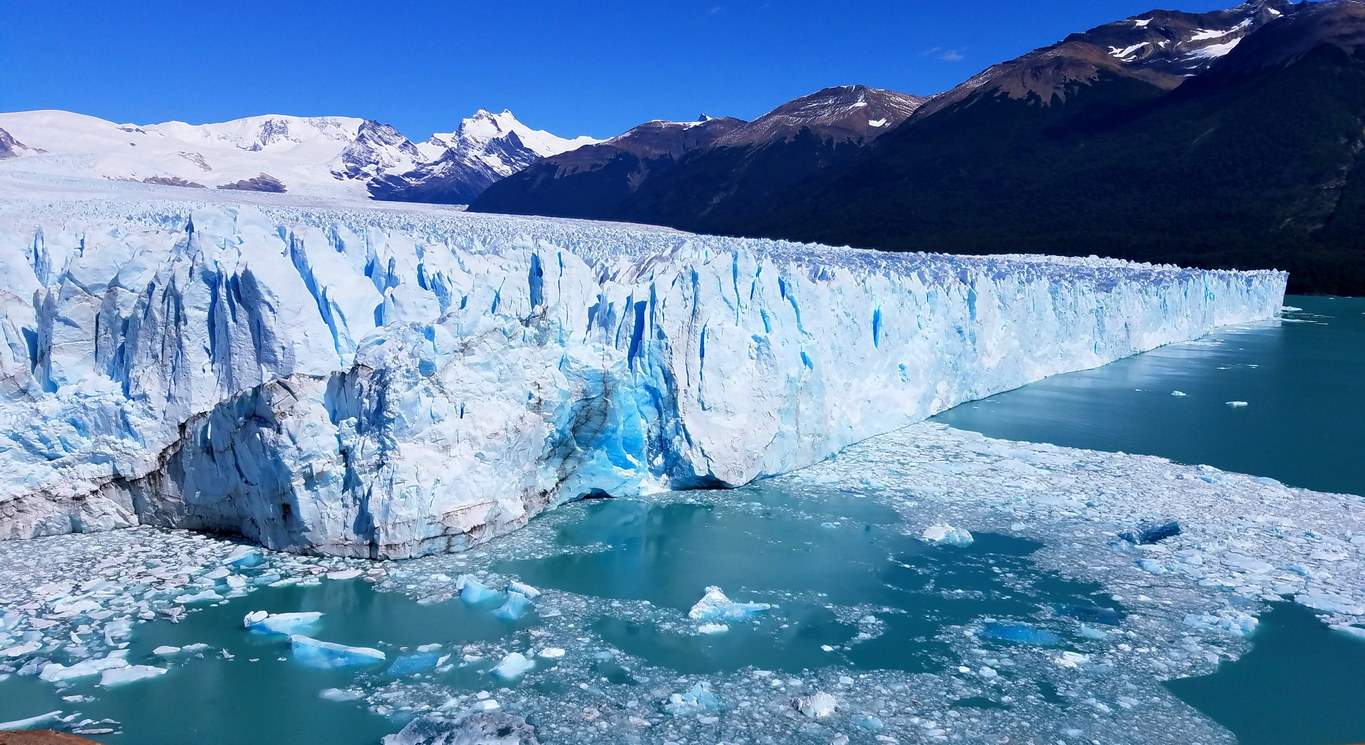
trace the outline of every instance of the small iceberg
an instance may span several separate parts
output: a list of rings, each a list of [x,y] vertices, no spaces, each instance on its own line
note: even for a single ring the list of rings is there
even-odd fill
[[[719,706],[719,700],[711,690],[710,684],[706,682],[698,682],[689,691],[683,694],[674,693],[670,695],[669,699],[663,706],[663,711],[671,716],[677,717],[690,716],[717,710]]]
[[[1040,646],[1054,646],[1060,644],[1062,640],[1058,635],[1050,631],[1044,630],[1021,624],[995,623],[987,623],[983,631],[985,636],[995,640]]]
[[[136,665],[128,667],[107,670],[102,673],[99,685],[103,687],[110,687],[122,685],[163,675],[169,671],[165,668],[143,665]]]
[[[61,716],[62,712],[58,710],[23,719],[0,723],[0,731],[34,729],[52,722],[56,720]]]
[[[1144,523],[1134,528],[1119,533],[1119,538],[1135,545],[1151,545],[1181,534],[1182,530],[1178,520],[1164,520],[1154,522]]]
[[[323,641],[296,634],[290,636],[291,652],[296,661],[304,666],[319,669],[332,669],[370,665],[387,660],[385,653],[373,648],[354,647]]]
[[[514,652],[507,655],[491,670],[490,674],[504,681],[511,681],[519,678],[527,672],[534,668],[535,662],[519,652]]]
[[[504,604],[493,612],[492,615],[505,621],[514,622],[519,620],[532,610],[534,604],[527,596],[517,592],[509,592]]]
[[[394,677],[403,677],[431,670],[442,664],[449,656],[433,653],[418,653],[399,657],[395,660],[386,673]]]
[[[1229,401],[1225,403],[1228,407],[1235,408],[1243,408],[1249,406],[1249,402],[1243,401]]]
[[[958,547],[968,547],[974,542],[974,538],[969,531],[944,524],[937,524],[925,529],[922,535],[922,540],[931,545],[948,545]]]
[[[689,617],[695,620],[706,621],[744,621],[752,619],[760,613],[770,610],[774,606],[764,603],[739,603],[730,600],[718,586],[706,587],[705,595],[689,610]]]
[[[500,598],[500,594],[480,582],[470,575],[461,575],[457,582],[457,590],[462,601],[471,605],[479,605]]]
[[[265,611],[254,611],[244,616],[243,627],[256,633],[286,635],[292,635],[309,630],[320,620],[323,614],[319,612],[307,612],[271,614]]]
[[[836,700],[832,695],[822,692],[818,692],[808,696],[795,697],[792,701],[792,707],[810,719],[821,719],[830,717],[838,711],[838,705]]]

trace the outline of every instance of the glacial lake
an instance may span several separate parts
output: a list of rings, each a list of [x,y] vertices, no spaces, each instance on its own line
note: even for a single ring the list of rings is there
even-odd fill
[[[668,713],[660,691],[686,695],[695,678],[713,680],[722,713],[735,713],[723,741],[752,742],[775,733],[778,742],[825,745],[829,731],[810,728],[784,702],[818,687],[836,692],[847,708],[839,722],[851,745],[875,745],[883,730],[888,702],[914,701],[934,723],[964,731],[1043,710],[1066,718],[1085,692],[1060,690],[1058,664],[1037,661],[1070,649],[1100,657],[1110,634],[1124,633],[1132,609],[1094,584],[1069,579],[1034,564],[1041,543],[982,531],[969,546],[933,546],[908,533],[896,511],[864,495],[813,488],[789,491],[763,481],[743,489],[646,499],[595,500],[565,507],[464,557],[445,557],[391,565],[387,587],[356,579],[315,581],[307,586],[264,587],[269,566],[233,571],[263,584],[244,596],[199,609],[176,624],[160,619],[134,625],[127,654],[135,664],[166,664],[152,649],[207,643],[206,653],[174,661],[166,675],[109,689],[86,677],[57,688],[28,674],[0,678],[0,722],[58,710],[111,721],[114,733],[94,737],[111,745],[292,743],[296,745],[372,745],[418,710],[438,707],[451,696],[492,700],[539,727],[542,743],[718,742],[705,700],[687,717]],[[1365,493],[1357,452],[1365,437],[1365,301],[1291,297],[1286,320],[1225,332],[1088,371],[1057,377],[945,413],[938,421],[995,437],[1152,455],[1266,476],[1317,490]],[[1365,739],[1365,642],[1330,630],[1303,607],[1283,602],[1263,615],[1248,654],[1211,674],[1169,681],[1164,688],[1236,735],[1241,745],[1340,745]],[[337,671],[299,665],[286,638],[246,632],[241,617],[257,609],[276,613],[322,611],[316,638],[385,651],[386,662]],[[507,595],[478,603],[430,591],[464,571],[527,582],[547,592],[524,618],[503,621],[492,614]],[[686,613],[712,584],[737,601],[772,606],[706,634]],[[653,725],[644,735],[601,731],[589,715],[607,706],[629,710]],[[537,664],[525,680],[495,681],[488,672],[508,650],[524,650]],[[400,671],[393,662],[418,659],[419,648],[435,649],[442,662]],[[1151,727],[1175,726],[1169,708],[1146,712]],[[536,655],[546,649],[567,648],[563,658]]]
[[[1320,491],[1365,495],[1365,468],[1361,467],[1365,436],[1365,299],[1289,296],[1283,320],[1217,332],[1199,341],[1172,345],[1091,370],[1064,374],[947,411],[933,420],[992,437],[1106,451],[1155,455],[1190,464],[1206,464],[1225,470],[1274,478],[1288,485]],[[1246,402],[1244,407],[1229,406],[1229,402]]]

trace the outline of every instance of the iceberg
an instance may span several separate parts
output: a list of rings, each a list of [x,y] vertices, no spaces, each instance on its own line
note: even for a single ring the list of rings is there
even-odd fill
[[[1065,371],[1089,368],[1228,325],[1275,317],[1283,303],[1284,273],[1191,270],[1090,258],[895,254],[766,240],[699,236],[661,228],[457,213],[424,206],[310,205],[287,194],[263,203],[241,194],[197,193],[184,201],[114,185],[100,196],[29,186],[0,203],[0,469],[0,538],[19,538],[147,525],[232,533],[272,549],[363,558],[406,558],[467,548],[526,524],[534,514],[586,496],[679,488],[732,486],[810,466],[856,442],[914,423],[953,406]]]
[[[293,613],[271,614],[265,611],[254,611],[244,616],[243,627],[251,631],[264,634],[293,635],[311,629],[319,622],[323,614],[319,612],[299,612]]]
[[[535,667],[535,662],[519,652],[512,652],[504,657],[495,667],[490,670],[491,675],[504,681],[511,681],[516,680]]]
[[[163,675],[167,673],[168,669],[152,666],[138,665],[122,668],[110,669],[103,672],[99,683],[100,687],[113,687]]]
[[[974,542],[974,538],[969,531],[942,524],[937,524],[925,529],[921,537],[923,541],[932,545],[946,545],[958,547],[968,547]]]
[[[290,636],[291,650],[294,659],[304,666],[321,669],[331,669],[372,665],[386,660],[386,654],[374,648],[353,647],[319,640],[305,636],[296,634]]]
[[[664,712],[675,717],[692,716],[718,710],[720,706],[719,700],[712,691],[709,682],[698,682],[684,694],[673,693],[662,707]]]
[[[477,605],[490,602],[501,597],[501,595],[469,575],[462,575],[457,582],[458,591],[461,600],[470,605]]]
[[[493,612],[494,616],[505,621],[514,622],[518,621],[533,609],[533,603],[527,596],[517,592],[508,592],[505,603]]]
[[[752,619],[760,613],[770,610],[774,606],[764,603],[739,603],[730,600],[719,587],[712,586],[707,588],[704,596],[689,611],[689,617],[695,620],[706,621],[744,621]],[[708,631],[721,631],[714,625],[709,625]]]

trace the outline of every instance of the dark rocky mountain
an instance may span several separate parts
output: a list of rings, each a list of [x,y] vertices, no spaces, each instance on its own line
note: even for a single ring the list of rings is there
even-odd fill
[[[706,147],[745,124],[741,119],[703,117],[694,122],[651,121],[638,126],[617,137],[542,160],[490,186],[469,208],[474,211],[615,219],[643,183],[676,165],[686,154]]]
[[[0,160],[4,160],[18,157],[29,149],[3,129],[0,129]]]
[[[1290,270],[1292,291],[1365,295],[1365,174],[1357,163],[1365,141],[1365,1],[1292,2],[1261,0],[1207,14],[1155,11],[1092,29],[984,71],[962,85],[925,103],[884,135],[844,144],[798,126],[776,139],[739,142],[761,119],[651,175],[603,210],[590,196],[551,213],[650,222],[709,232],[788,238],[893,250],[1098,255],[1217,268],[1278,268]],[[543,184],[524,182],[531,171],[495,186],[475,209],[551,214],[537,201]]]
[[[753,210],[732,232],[849,244],[895,250],[939,250],[973,253],[1033,252],[1107,256],[1210,267],[1288,268],[1293,291],[1365,295],[1365,179],[1357,160],[1365,142],[1365,55],[1361,50],[1365,4],[1355,0],[1331,0],[1294,6],[1255,4],[1241,8],[1273,16],[1173,90],[1130,64],[1103,67],[1064,83],[1047,101],[1036,91],[1017,97],[1004,89],[955,91],[957,101],[917,116],[843,168],[783,193],[763,210]]]
[[[478,211],[553,214],[659,223],[712,231],[728,215],[745,213],[774,194],[848,157],[910,117],[924,102],[922,98],[858,85],[825,89],[786,103],[752,122],[709,119],[689,124],[650,122],[595,148],[587,148],[546,160],[492,187],[470,207]]]

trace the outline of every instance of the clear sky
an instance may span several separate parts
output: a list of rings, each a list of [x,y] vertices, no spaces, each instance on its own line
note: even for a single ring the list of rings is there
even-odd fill
[[[693,119],[702,113],[752,118],[789,99],[832,85],[856,83],[926,95],[952,87],[985,67],[1088,28],[1150,10],[1159,0],[975,0],[851,0],[521,0],[366,0],[13,0],[0,18],[0,112],[54,107],[136,124],[175,120],[202,123],[265,113],[358,115],[392,124],[414,140],[452,128],[475,109],[511,110],[525,123],[563,135],[611,136],[648,119]],[[1234,1],[1169,0],[1162,4],[1187,11],[1233,6]]]

